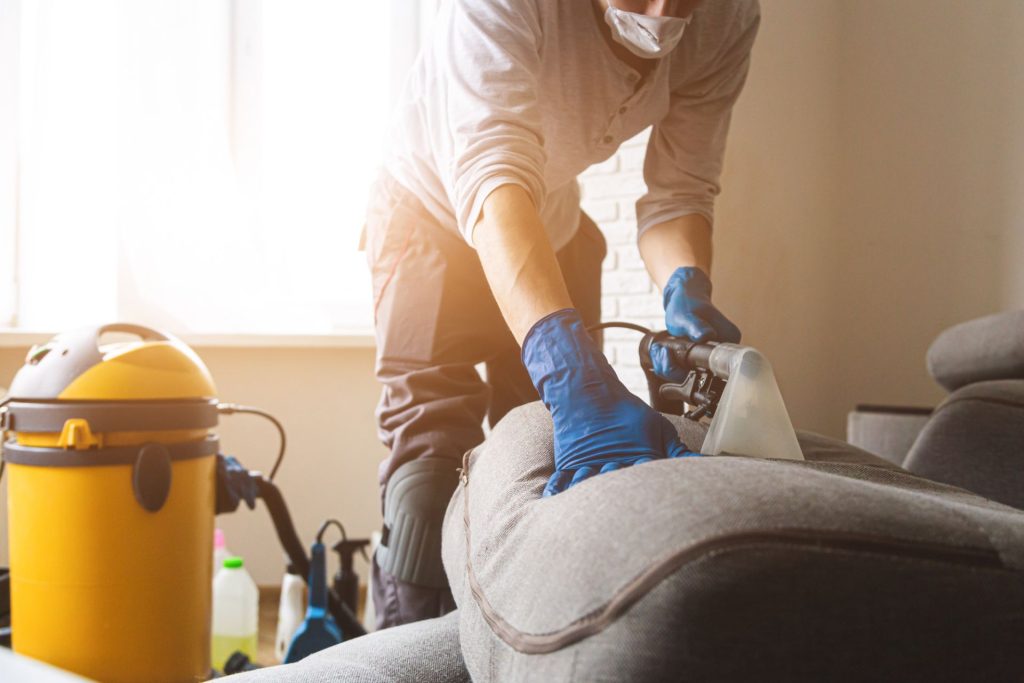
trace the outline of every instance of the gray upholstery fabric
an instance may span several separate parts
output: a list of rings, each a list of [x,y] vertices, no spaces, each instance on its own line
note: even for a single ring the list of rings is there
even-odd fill
[[[989,380],[1012,379],[1024,379],[1024,310],[991,315],[960,324],[946,330],[939,335],[928,350],[927,361],[929,371],[934,379],[950,392],[970,383]]]
[[[885,412],[881,410],[859,410],[848,412],[847,421],[846,440],[853,446],[877,455],[897,465],[902,465],[915,440],[931,416],[904,412]]]
[[[438,618],[383,630],[351,640],[310,656],[294,664],[268,668],[229,677],[224,679],[244,683],[469,683],[470,679],[463,663],[458,640],[458,614],[454,612]]]
[[[923,477],[959,486],[1014,507],[1024,509],[1024,380],[1004,380],[971,384],[952,393],[936,410],[933,418],[924,429],[904,463],[907,469]]]
[[[538,498],[552,467],[551,419],[539,403],[514,410],[466,460],[467,473],[446,512],[443,559],[460,612],[460,637],[466,665],[475,681],[879,680],[1019,680],[1024,657],[1024,514],[955,488],[917,478],[876,457],[825,437],[799,435],[807,463],[724,456],[659,461],[598,476],[554,498]],[[701,436],[692,424],[677,421],[688,445],[699,445]]]

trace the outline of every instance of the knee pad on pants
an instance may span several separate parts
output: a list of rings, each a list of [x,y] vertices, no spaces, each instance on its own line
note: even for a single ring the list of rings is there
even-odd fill
[[[401,581],[427,587],[442,588],[448,585],[441,559],[441,541],[443,520],[448,503],[458,483],[458,463],[438,457],[409,461],[397,469],[390,478],[385,491],[383,536],[376,552],[379,567]]]

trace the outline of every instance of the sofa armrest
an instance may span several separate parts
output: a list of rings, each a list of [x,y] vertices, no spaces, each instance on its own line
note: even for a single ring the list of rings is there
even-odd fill
[[[967,489],[982,496],[1024,510],[1024,380],[1001,380],[970,384],[954,392],[939,406],[906,458],[904,467],[916,475]]]
[[[907,454],[932,413],[932,408],[867,405],[858,405],[847,417],[847,440],[850,444],[884,458],[897,465],[902,465]]]

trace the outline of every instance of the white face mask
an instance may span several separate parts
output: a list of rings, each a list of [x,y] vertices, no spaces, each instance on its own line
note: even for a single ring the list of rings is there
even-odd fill
[[[670,53],[679,43],[692,17],[681,18],[675,17],[654,17],[617,9],[609,4],[605,14],[605,21],[611,27],[612,38],[638,57],[649,59],[658,59]]]

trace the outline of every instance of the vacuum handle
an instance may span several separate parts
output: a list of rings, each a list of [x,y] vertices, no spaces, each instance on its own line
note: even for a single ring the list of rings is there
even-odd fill
[[[145,341],[166,341],[171,340],[169,336],[157,330],[140,325],[131,323],[111,323],[99,327],[96,331],[97,346],[101,336],[106,333],[117,332],[135,335]]]

